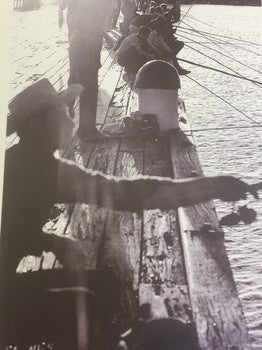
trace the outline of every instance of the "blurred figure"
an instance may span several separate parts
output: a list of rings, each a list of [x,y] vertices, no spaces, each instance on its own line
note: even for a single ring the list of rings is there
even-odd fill
[[[148,37],[151,30],[148,26],[144,26],[139,29],[138,33],[132,34],[125,38],[120,46],[118,54],[118,62],[120,66],[124,67],[127,74],[135,74],[142,65],[148,61],[157,58],[161,55],[159,51],[148,42]],[[125,77],[128,78],[128,76]]]
[[[98,87],[98,71],[100,67],[100,54],[103,43],[103,38],[108,36],[104,29],[107,22],[107,16],[110,12],[111,6],[113,5],[112,0],[100,0],[96,1],[92,0],[68,0],[68,10],[72,11],[68,18],[68,27],[70,28],[69,51],[70,73],[68,85],[79,83],[85,88],[80,97],[80,113],[78,135],[82,138],[93,138],[101,136],[96,127],[96,118]],[[69,109],[73,115],[73,104]],[[69,7],[70,2],[75,4]]]

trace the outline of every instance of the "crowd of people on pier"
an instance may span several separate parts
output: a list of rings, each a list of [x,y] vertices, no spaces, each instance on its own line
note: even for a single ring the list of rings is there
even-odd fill
[[[179,64],[176,56],[185,44],[174,36],[173,19],[178,21],[180,6],[174,5],[169,9],[166,3],[159,0],[152,1],[118,0],[90,1],[76,0],[61,0],[59,6],[59,26],[63,26],[63,12],[67,7],[67,18],[69,46],[70,75],[68,85],[79,83],[85,88],[80,97],[80,115],[78,135],[82,138],[93,138],[101,136],[96,127],[96,111],[98,92],[98,71],[100,67],[100,54],[104,38],[108,47],[114,46],[108,31],[117,25],[119,14],[123,13],[123,20],[118,24],[121,36],[114,48],[117,52],[118,62],[125,70],[124,78],[128,81],[133,77],[141,66],[148,61],[156,59],[171,61],[180,75],[189,74],[188,70],[183,69]],[[69,107],[73,117],[73,102]]]

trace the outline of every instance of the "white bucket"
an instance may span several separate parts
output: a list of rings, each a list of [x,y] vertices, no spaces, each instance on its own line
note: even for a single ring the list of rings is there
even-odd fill
[[[139,111],[142,115],[145,114],[155,114],[160,128],[160,132],[167,131],[171,129],[175,129],[179,128],[178,117],[178,90],[156,89],[137,89],[139,104]]]

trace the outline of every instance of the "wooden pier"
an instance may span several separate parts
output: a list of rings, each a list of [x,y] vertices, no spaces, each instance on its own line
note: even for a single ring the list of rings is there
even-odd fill
[[[13,9],[16,10],[27,10],[38,9],[41,5],[41,0],[14,0]]]
[[[134,319],[141,315],[141,306],[151,305],[151,313],[157,318],[175,317],[187,322],[195,321],[200,348],[204,350],[224,350],[229,349],[248,350],[250,346],[245,321],[225,249],[223,232],[218,222],[213,203],[209,202],[190,207],[167,211],[147,210],[135,214],[118,212],[81,204],[57,204],[53,209],[43,231],[81,241],[87,253],[86,270],[71,272],[64,269],[52,253],[44,252],[41,257],[27,256],[19,263],[17,280],[10,292],[11,307],[5,337],[5,345],[19,345],[22,338],[26,345],[40,344],[41,342],[59,344],[59,349],[81,349],[106,350],[113,341],[114,334],[129,329]],[[63,151],[63,156],[76,161],[85,167],[118,176],[133,177],[140,174],[179,178],[203,175],[183,101],[179,99],[180,130],[158,138],[144,137],[102,139],[96,142],[83,142],[75,136],[69,148]],[[124,81],[122,69],[117,65],[115,53],[104,48],[102,54],[102,66],[99,72],[99,95],[97,113],[97,128],[120,120],[138,110],[136,92]],[[65,51],[46,52],[46,60],[41,54],[34,70],[20,77],[21,84],[12,91],[14,95],[31,82],[46,76],[59,90],[65,86],[68,73],[67,57]],[[117,33],[112,31],[111,35],[117,37]]]

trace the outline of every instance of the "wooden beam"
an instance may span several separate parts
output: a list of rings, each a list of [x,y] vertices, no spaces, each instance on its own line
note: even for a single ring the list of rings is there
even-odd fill
[[[107,72],[106,76],[103,78],[102,82],[99,87],[98,97],[97,108],[97,112],[96,123],[99,124],[104,124],[109,106],[113,97],[121,72],[121,69],[115,61]]]
[[[191,307],[189,299],[184,264],[183,260],[178,222],[178,216],[175,210],[164,211],[158,210],[144,210],[143,223],[144,230],[142,253],[141,283],[139,289],[139,299],[140,305],[148,302],[151,306],[151,317],[156,318],[168,317],[170,316],[182,319],[186,322],[191,321]],[[168,137],[161,137],[156,140],[151,139],[145,140],[145,149],[144,174],[168,177],[172,177],[172,170],[170,164],[170,141]]]
[[[229,349],[232,347],[243,350],[250,349],[250,345],[245,321],[242,308],[239,300],[225,248],[223,233],[218,221],[212,202],[208,202],[186,208],[179,208],[179,219],[189,287],[190,297],[193,313],[193,317],[196,324],[201,349],[209,350],[210,349]],[[202,175],[201,167],[197,155],[195,146],[192,137],[187,137],[181,130],[178,134],[171,136],[171,156],[174,174],[175,178],[182,178],[194,175]]]

